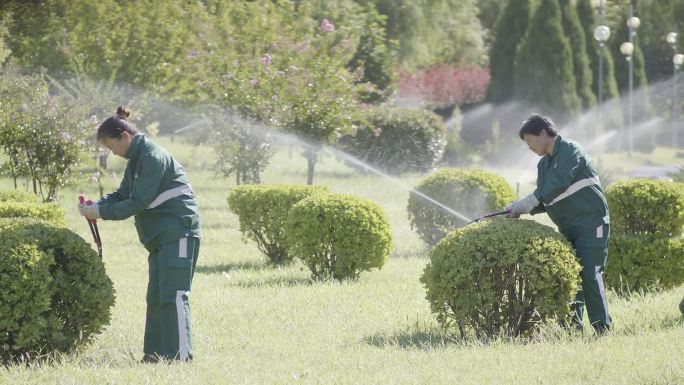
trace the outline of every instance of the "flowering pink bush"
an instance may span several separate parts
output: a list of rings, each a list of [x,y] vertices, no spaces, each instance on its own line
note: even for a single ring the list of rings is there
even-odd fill
[[[409,98],[417,98],[443,106],[457,105],[474,103],[483,100],[491,77],[488,69],[474,68],[460,68],[444,64],[415,74],[409,74],[401,71],[398,84],[400,97]]]
[[[267,66],[271,64],[272,58],[267,52],[260,60],[263,65]]]
[[[327,33],[330,32],[334,32],[335,30],[335,25],[328,20],[327,19],[323,19],[320,24],[320,30]]]

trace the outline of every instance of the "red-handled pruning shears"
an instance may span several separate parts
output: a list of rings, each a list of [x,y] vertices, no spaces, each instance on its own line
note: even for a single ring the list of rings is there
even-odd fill
[[[98,249],[98,253],[101,259],[102,257],[102,245],[97,224],[96,219],[90,219],[86,218],[93,237]],[[79,201],[81,204],[92,205],[93,202],[90,200],[85,200],[84,196],[79,196]]]

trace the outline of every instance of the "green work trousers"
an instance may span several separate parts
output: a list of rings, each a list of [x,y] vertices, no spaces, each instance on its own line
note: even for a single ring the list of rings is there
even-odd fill
[[[185,361],[192,359],[191,329],[189,299],[192,280],[199,251],[200,239],[193,237],[186,237],[174,242],[167,243],[150,253],[148,258],[149,266],[149,278],[146,298],[147,302],[147,308],[144,341],[144,355],[155,355],[161,358]]]
[[[593,328],[599,333],[603,333],[609,330],[612,324],[612,320],[609,314],[603,277],[608,251],[607,247],[601,246],[586,246],[580,237],[576,242],[573,242],[578,260],[582,268],[581,274],[581,289],[577,294],[574,302],[572,306],[573,316],[573,321],[578,327],[582,328],[582,322],[585,305],[586,306],[590,322]]]

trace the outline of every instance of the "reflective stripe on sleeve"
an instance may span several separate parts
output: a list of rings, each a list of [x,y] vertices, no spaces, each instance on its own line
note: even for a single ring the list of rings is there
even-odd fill
[[[165,191],[157,196],[150,204],[147,208],[150,209],[154,208],[160,205],[170,199],[183,195],[187,194],[188,195],[192,195],[192,190],[190,185],[185,184],[175,188]]]
[[[554,200],[549,203],[544,203],[544,206],[550,206],[560,201],[561,200],[566,198],[575,193],[581,189],[593,185],[598,185],[600,184],[598,176],[595,176],[590,178],[586,178],[578,181],[569,186],[564,192],[557,196]]]

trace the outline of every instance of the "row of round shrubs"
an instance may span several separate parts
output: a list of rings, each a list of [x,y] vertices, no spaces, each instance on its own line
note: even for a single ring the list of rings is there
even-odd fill
[[[240,230],[245,237],[256,242],[259,249],[275,264],[290,263],[296,256],[309,268],[316,279],[356,279],[361,272],[384,266],[391,249],[391,232],[389,223],[382,209],[371,201],[349,195],[333,194],[323,187],[294,185],[243,185],[232,189],[228,197],[228,206],[239,218]]]
[[[57,205],[40,203],[28,194],[12,192],[0,192],[0,290],[3,294],[3,299],[0,303],[0,358],[4,364],[19,359],[24,360],[56,352],[70,352],[87,343],[110,322],[110,307],[114,304],[114,292],[112,283],[105,271],[103,262],[87,241],[65,227],[64,210]]]
[[[609,256],[605,274],[606,284],[618,292],[626,294],[632,291],[666,289],[678,286],[684,283],[684,240],[682,233],[684,226],[684,184],[664,181],[635,179],[618,182],[610,186],[606,192],[611,218],[612,231],[609,247]]]

